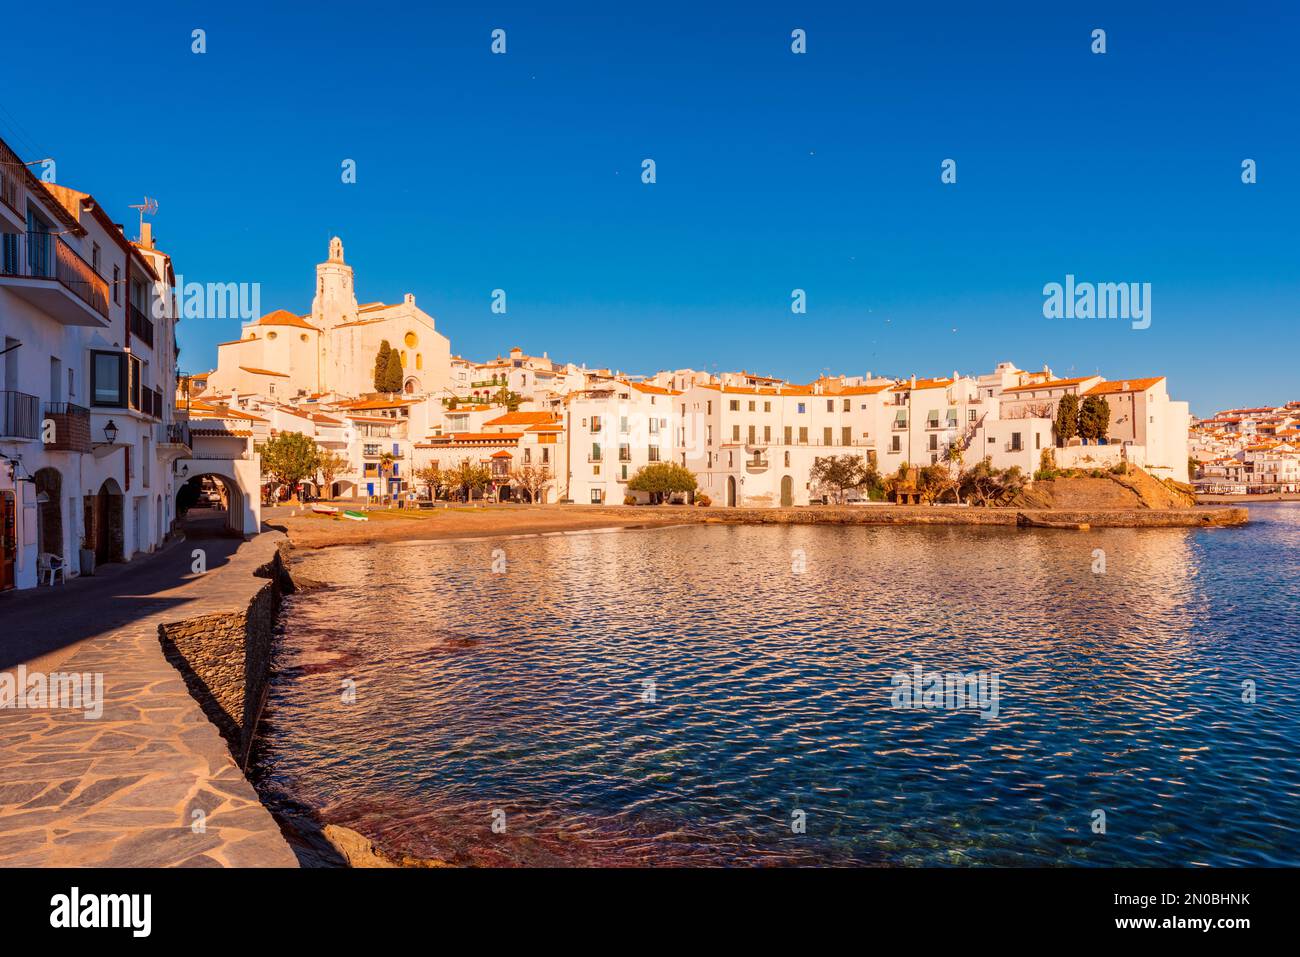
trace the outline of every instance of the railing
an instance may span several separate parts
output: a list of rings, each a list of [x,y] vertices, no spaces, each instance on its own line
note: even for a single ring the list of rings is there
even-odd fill
[[[592,452],[587,457],[587,461],[590,463],[599,463],[603,461],[603,456],[597,452]]]
[[[45,445],[46,451],[68,451],[86,453],[92,451],[89,409],[71,403],[57,402],[45,403],[44,416],[53,424],[53,434]]]
[[[0,200],[21,218],[25,216],[25,192],[23,181],[25,168],[21,161],[4,143],[0,141]]]
[[[192,448],[192,440],[189,423],[187,422],[175,422],[167,424],[164,441],[169,444],[183,445]]]
[[[0,275],[28,278],[45,278],[54,279],[104,318],[109,318],[108,297],[108,285],[81,256],[58,235],[49,233],[30,232],[4,235],[3,254],[0,258]]]
[[[35,440],[40,438],[40,400],[35,396],[15,391],[1,391],[0,396],[0,436]]]
[[[152,418],[162,419],[163,405],[163,397],[160,390],[141,387],[138,400],[133,393],[130,398],[130,408]]]
[[[154,323],[138,308],[132,304],[128,304],[127,308],[129,317],[129,323],[131,335],[141,340],[152,349],[154,342]]]
[[[1008,452],[1017,452],[1025,450],[1025,446],[1012,442],[1006,442],[1004,450]]]

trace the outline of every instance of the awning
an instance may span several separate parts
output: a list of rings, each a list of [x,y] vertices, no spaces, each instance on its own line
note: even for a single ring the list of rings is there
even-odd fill
[[[905,424],[907,420],[907,409],[900,409],[896,414],[895,422]]]

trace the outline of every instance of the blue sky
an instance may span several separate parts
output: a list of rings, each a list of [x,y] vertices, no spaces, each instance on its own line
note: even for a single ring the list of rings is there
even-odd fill
[[[160,200],[154,232],[187,280],[260,283],[262,309],[309,310],[314,268],[333,233],[343,237],[363,302],[414,293],[459,354],[485,359],[511,348],[635,372],[684,367],[751,370],[805,380],[823,371],[901,375],[988,371],[996,361],[1118,378],[1164,373],[1195,412],[1299,398],[1300,128],[1297,123],[1299,13],[1283,3],[1157,12],[1152,4],[921,4],[909,12],[806,3],[571,5],[466,4],[456,10],[387,3],[172,3],[70,4],[49,8],[18,3],[5,19],[23,42],[5,46],[5,73],[15,94],[0,101],[0,132],[27,160],[55,156],[59,182],[95,193],[134,236],[134,204],[146,193]],[[1045,320],[1042,287],[1070,273],[1084,281],[1152,283],[1152,327],[1138,331],[1122,320]],[[212,367],[217,343],[239,335],[235,319],[181,323],[182,366],[189,372]],[[507,54],[491,55],[490,32],[507,29]],[[794,27],[808,31],[808,54],[789,51]],[[790,313],[792,289],[807,290],[808,314]],[[1242,159],[1257,160],[1259,183],[1241,184]],[[1107,30],[1107,54],[1090,53],[1091,30]],[[491,291],[507,290],[508,314],[491,314]],[[957,160],[957,184],[939,182],[943,159]],[[207,53],[191,53],[192,29],[207,30]],[[657,183],[640,182],[642,159],[656,160]],[[341,162],[357,161],[357,183],[341,183]]]

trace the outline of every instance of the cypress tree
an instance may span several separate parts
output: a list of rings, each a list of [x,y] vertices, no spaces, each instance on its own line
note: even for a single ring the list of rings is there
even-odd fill
[[[401,363],[400,354],[397,350],[390,350],[388,354],[383,391],[395,393],[402,391],[403,381],[403,371]]]
[[[391,348],[388,340],[382,340],[375,360],[373,376],[374,391],[379,392],[387,391],[385,386]]]

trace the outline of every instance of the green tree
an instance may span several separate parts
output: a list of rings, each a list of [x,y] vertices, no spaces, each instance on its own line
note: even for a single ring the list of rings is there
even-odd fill
[[[1080,404],[1077,396],[1072,393],[1066,393],[1057,405],[1054,427],[1058,446],[1065,446],[1071,438],[1079,434],[1079,422]]]
[[[868,477],[867,467],[860,456],[846,455],[817,456],[809,473],[810,480],[816,487],[832,490],[835,504],[843,504],[845,493],[850,489],[855,489],[865,485]]]
[[[433,464],[415,469],[414,478],[428,489],[431,500],[436,500],[439,492],[447,481],[443,470]]]
[[[697,487],[696,477],[684,466],[669,462],[654,462],[641,467],[628,481],[627,488],[633,491],[641,491],[650,494],[653,502],[658,503],[663,501],[665,497],[678,492],[690,493],[695,491]]]
[[[319,453],[317,468],[321,476],[325,493],[324,497],[329,497],[332,491],[333,482],[336,476],[349,470],[350,462],[346,457],[336,452],[323,450]]]
[[[1086,396],[1080,408],[1078,434],[1085,439],[1097,442],[1107,437],[1110,423],[1110,409],[1108,401],[1102,396]]]
[[[390,349],[387,359],[382,392],[395,393],[402,391],[404,375],[399,351]]]
[[[385,388],[390,355],[392,351],[388,340],[382,340],[374,364],[373,377],[374,391],[379,392],[390,391]]]
[[[319,449],[309,437],[297,432],[281,432],[260,447],[263,483],[270,485],[281,484],[296,492],[299,482],[315,475],[319,467]]]
[[[460,488],[464,493],[467,501],[473,501],[474,493],[487,487],[491,480],[490,469],[481,463],[477,463],[469,459],[463,459],[453,468],[449,472],[450,478],[449,487]]]
[[[520,395],[509,389],[507,385],[503,382],[493,398],[495,403],[505,406],[509,412],[513,412],[517,411],[522,399]]]

